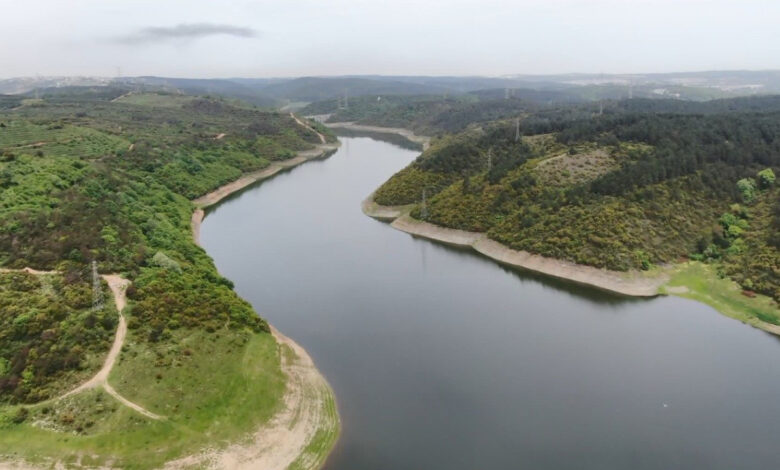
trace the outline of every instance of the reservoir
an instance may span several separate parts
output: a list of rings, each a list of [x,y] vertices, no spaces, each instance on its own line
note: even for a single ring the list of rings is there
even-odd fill
[[[201,228],[201,243],[239,293],[267,320],[306,349],[333,387],[342,419],[342,436],[326,466],[328,470],[627,469],[764,469],[780,467],[780,339],[720,315],[708,306],[680,298],[632,299],[504,268],[478,255],[417,239],[361,214],[360,202],[389,177],[412,161],[419,153],[368,137],[343,137],[340,149],[328,159],[310,162],[231,197],[209,212]]]

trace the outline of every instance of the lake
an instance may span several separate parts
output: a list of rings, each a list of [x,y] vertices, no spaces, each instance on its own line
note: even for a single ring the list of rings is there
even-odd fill
[[[766,469],[780,467],[780,340],[722,315],[705,305],[679,298],[631,299],[507,269],[472,253],[419,240],[361,214],[360,202],[385,180],[416,158],[417,152],[366,137],[344,137],[342,147],[330,158],[305,164],[232,197],[209,212],[201,229],[201,242],[221,271],[266,320],[307,349],[335,391],[343,426],[341,438],[326,467],[330,470],[441,469]]]

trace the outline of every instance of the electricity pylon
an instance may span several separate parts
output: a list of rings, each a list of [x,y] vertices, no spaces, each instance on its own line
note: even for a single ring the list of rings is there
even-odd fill
[[[95,262],[93,259],[92,264],[93,292],[93,311],[99,311],[103,310],[104,306],[104,300],[101,279],[98,272],[96,260]]]

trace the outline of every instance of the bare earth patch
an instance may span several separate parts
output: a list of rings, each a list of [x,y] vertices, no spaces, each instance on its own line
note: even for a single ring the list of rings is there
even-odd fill
[[[617,159],[603,149],[595,149],[590,151],[573,155],[565,153],[543,160],[536,167],[535,171],[540,180],[546,185],[565,186],[592,180],[599,176],[608,172],[617,167]]]

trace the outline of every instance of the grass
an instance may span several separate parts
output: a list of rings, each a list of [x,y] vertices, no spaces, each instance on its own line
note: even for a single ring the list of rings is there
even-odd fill
[[[742,289],[733,281],[718,276],[715,266],[692,261],[682,264],[676,268],[671,278],[666,285],[661,288],[661,293],[675,295],[696,300],[709,305],[725,315],[751,325],[764,329],[771,328],[772,325],[780,325],[780,310],[777,305],[771,298],[761,295],[750,297],[742,294]]]
[[[285,380],[280,368],[280,358],[276,342],[269,333],[254,334],[224,330],[213,333],[197,332],[180,333],[176,344],[166,343],[157,349],[130,336],[109,381],[121,395],[167,418],[162,421],[150,420],[119,404],[102,391],[92,391],[46,406],[30,407],[30,416],[23,424],[14,425],[9,422],[19,408],[7,407],[1,411],[6,419],[0,418],[0,459],[23,459],[32,463],[51,465],[55,460],[66,464],[105,465],[130,469],[156,468],[169,460],[209,448],[221,447],[239,439],[268,420],[282,405]]]

